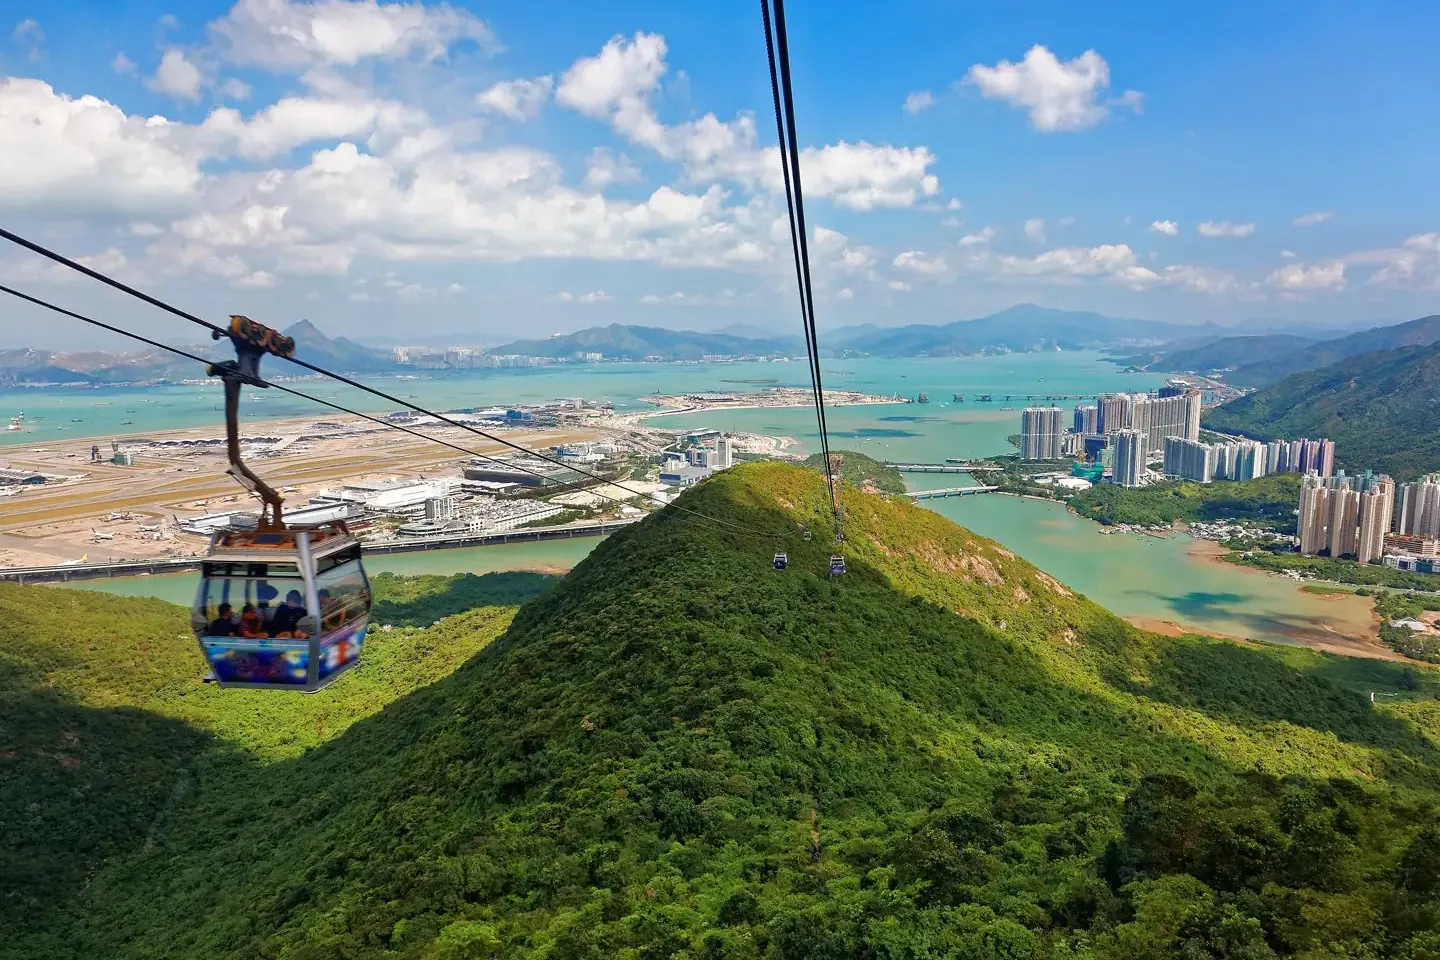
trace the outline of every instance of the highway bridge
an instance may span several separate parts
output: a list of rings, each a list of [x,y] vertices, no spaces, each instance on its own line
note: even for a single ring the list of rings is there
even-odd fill
[[[885,465],[893,468],[903,473],[927,473],[956,474],[999,470],[1003,468],[987,464],[972,464],[961,461],[951,463],[938,464],[932,463],[909,463],[885,462]]]
[[[603,521],[559,526],[459,534],[430,537],[408,537],[374,543],[362,543],[363,554],[367,556],[418,551],[605,535],[637,522],[637,519]],[[185,557],[32,567],[0,568],[0,581],[23,583],[62,582],[190,571],[199,568],[202,557]]]
[[[908,496],[913,500],[920,500],[962,496],[987,493],[998,490],[998,486],[976,485],[971,486],[944,488],[909,492]]]

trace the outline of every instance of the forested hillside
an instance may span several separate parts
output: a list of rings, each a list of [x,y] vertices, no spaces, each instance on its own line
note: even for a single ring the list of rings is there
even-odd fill
[[[92,638],[152,634],[128,605],[26,621],[30,657],[3,666],[48,713],[18,710],[4,726],[6,826],[45,790],[77,815],[22,834],[34,859],[49,836],[59,865],[107,823],[111,840],[84,875],[35,897],[7,886],[0,955],[9,958],[437,958],[446,957],[1107,958],[1433,957],[1440,918],[1440,758],[1434,677],[1392,665],[1140,633],[999,547],[915,506],[845,488],[847,574],[828,578],[822,477],[782,464],[749,464],[713,477],[682,498],[709,520],[669,509],[611,537],[557,586],[524,605],[505,634],[460,668],[297,756],[272,759],[163,713],[99,699],[55,669],[85,670]],[[258,721],[299,701],[283,694],[244,702]],[[472,629],[464,613],[413,636]],[[770,569],[770,550],[782,542],[793,559],[787,572]],[[349,695],[346,678],[308,702]],[[1367,691],[1397,692],[1404,695],[1372,706]],[[800,521],[816,528],[813,542],[795,536]]]
[[[1213,429],[1260,438],[1330,437],[1336,443],[1336,464],[1354,473],[1370,468],[1405,481],[1440,468],[1440,344],[1372,352],[1300,374],[1206,412],[1203,424]]]
[[[863,454],[842,450],[831,452],[832,464],[831,468],[843,481],[867,492],[889,494],[904,494],[907,490],[902,474],[896,469]],[[805,459],[804,466],[824,474],[824,454],[815,454]]]
[[[1221,481],[1204,484],[1187,481],[1167,481],[1140,488],[1128,488],[1113,484],[1100,484],[1078,493],[1069,500],[1071,509],[1077,514],[1105,524],[1136,524],[1146,526],[1163,526],[1179,521],[1187,522],[1240,519],[1252,521],[1268,529],[1283,533],[1295,533],[1295,513],[1299,500],[1301,479],[1298,474],[1280,473],[1246,481]]]
[[[1427,346],[1440,341],[1440,315],[1433,315],[1404,323],[1372,328],[1343,337],[1324,340],[1299,349],[1285,350],[1273,355],[1261,355],[1228,374],[1226,379],[1237,386],[1249,388],[1261,388],[1276,384],[1290,376],[1308,371],[1315,371],[1350,358],[1378,351],[1413,346]]]

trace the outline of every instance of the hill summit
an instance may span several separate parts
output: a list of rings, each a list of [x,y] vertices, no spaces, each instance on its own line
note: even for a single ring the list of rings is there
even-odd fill
[[[1439,726],[1423,704],[1377,707],[1343,685],[1349,666],[1313,655],[1142,634],[995,544],[913,505],[842,486],[846,541],[837,546],[821,475],[783,464],[746,464],[716,475],[646,521],[610,537],[557,586],[524,605],[507,632],[462,667],[296,758],[267,762],[232,750],[186,768],[131,811],[120,786],[93,800],[134,818],[134,834],[67,902],[38,904],[0,935],[0,957],[549,958],[1037,958],[1430,956],[1440,912],[1440,832],[1433,827],[1440,777]],[[1363,664],[1371,688],[1399,683],[1400,666]],[[828,576],[828,554],[842,551],[846,574]],[[111,713],[110,723],[143,722],[135,710]],[[789,552],[789,570],[771,569],[777,549]]]

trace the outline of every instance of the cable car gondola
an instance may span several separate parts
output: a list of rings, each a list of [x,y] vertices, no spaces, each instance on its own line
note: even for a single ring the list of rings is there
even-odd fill
[[[833,554],[830,558],[830,572],[832,576],[837,575],[841,575],[845,573],[845,562],[843,556]]]
[[[242,462],[238,438],[238,405],[242,385],[261,387],[258,362],[268,352],[285,358],[294,352],[294,340],[238,315],[232,318],[228,334],[237,351],[237,360],[211,366],[209,373],[224,379],[229,473],[263,501],[261,516],[256,530],[227,530],[213,534],[191,614],[195,634],[215,679],[222,688],[286,689],[314,692],[359,663],[371,608],[371,591],[361,560],[361,546],[342,521],[289,528],[282,519],[282,498]]]
[[[774,556],[773,566],[775,570],[785,570],[788,566],[788,555],[784,552],[776,552]]]

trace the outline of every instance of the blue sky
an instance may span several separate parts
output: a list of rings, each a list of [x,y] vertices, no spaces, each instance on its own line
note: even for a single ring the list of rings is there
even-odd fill
[[[494,341],[618,321],[706,329],[734,323],[793,326],[796,321],[758,9],[746,4],[430,4],[263,0],[185,5],[21,1],[0,36],[0,142],[21,147],[0,157],[0,221],[209,315],[241,312],[282,325],[306,315],[333,333]],[[788,9],[820,324],[946,322],[1025,302],[1184,322],[1281,318],[1339,323],[1408,319],[1440,310],[1440,192],[1434,188],[1440,72],[1430,47],[1440,22],[1434,3],[1299,3],[795,3]],[[0,276],[41,294],[179,339],[183,331],[12,251],[0,251]],[[0,345],[84,346],[95,337],[5,306]]]

